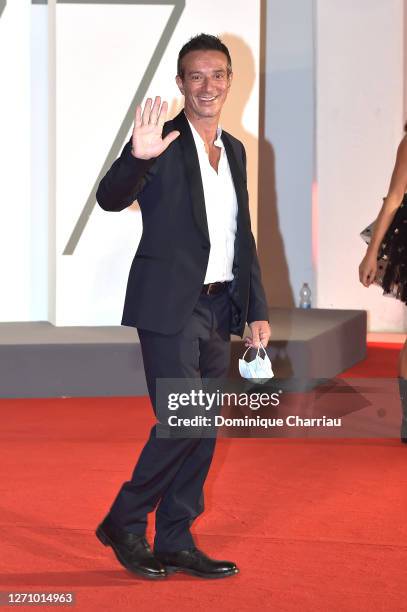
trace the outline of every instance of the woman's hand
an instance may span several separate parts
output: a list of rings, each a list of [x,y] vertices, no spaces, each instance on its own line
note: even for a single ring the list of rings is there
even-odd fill
[[[368,251],[359,266],[359,279],[362,284],[366,287],[368,287],[372,284],[377,272],[377,254],[374,252],[370,252]]]

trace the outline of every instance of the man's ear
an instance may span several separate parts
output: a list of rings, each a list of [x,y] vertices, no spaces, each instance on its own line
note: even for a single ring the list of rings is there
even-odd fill
[[[178,74],[176,77],[176,83],[181,93],[184,95],[184,91],[183,82],[180,76]]]
[[[233,72],[230,72],[228,78],[228,87],[229,89],[232,83],[233,77]]]

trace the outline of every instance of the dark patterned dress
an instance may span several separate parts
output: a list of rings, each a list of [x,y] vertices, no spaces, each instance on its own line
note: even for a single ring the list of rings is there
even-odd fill
[[[379,248],[377,260],[377,272],[374,281],[374,283],[382,287],[384,295],[388,295],[400,300],[407,304],[407,193],[406,193],[400,206],[397,210],[392,222],[387,231]],[[369,244],[373,228],[373,223],[361,233],[364,240]]]

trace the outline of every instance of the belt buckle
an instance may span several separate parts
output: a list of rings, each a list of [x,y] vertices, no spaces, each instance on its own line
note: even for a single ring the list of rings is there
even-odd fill
[[[208,284],[207,293],[205,294],[210,295],[211,295],[211,290],[212,286],[216,283],[210,283]]]

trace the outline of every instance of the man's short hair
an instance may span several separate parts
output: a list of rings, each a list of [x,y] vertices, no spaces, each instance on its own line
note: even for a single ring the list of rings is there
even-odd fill
[[[213,50],[223,52],[227,59],[227,70],[229,75],[232,71],[232,66],[231,57],[228,49],[218,36],[211,35],[202,33],[195,36],[188,41],[181,49],[178,56],[177,67],[177,74],[182,80],[184,76],[184,72],[182,64],[182,60],[188,52],[202,50],[200,51]]]

